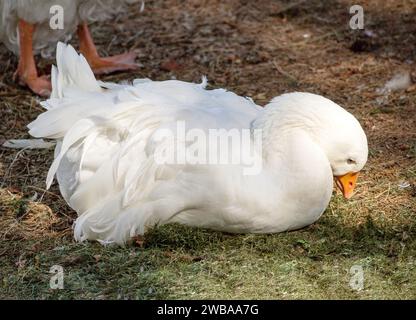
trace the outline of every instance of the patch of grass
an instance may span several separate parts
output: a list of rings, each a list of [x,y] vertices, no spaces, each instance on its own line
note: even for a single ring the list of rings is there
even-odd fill
[[[144,247],[104,247],[96,243],[77,244],[65,239],[46,239],[26,242],[6,241],[2,244],[2,256],[8,256],[0,263],[2,282],[0,298],[81,299],[96,299],[217,298],[283,298],[338,298],[345,299],[383,298],[416,298],[416,221],[405,225],[398,223],[391,225],[370,218],[364,223],[354,227],[347,227],[342,223],[341,212],[326,212],[319,222],[304,230],[272,235],[233,235],[175,225],[170,225],[151,230],[145,237]],[[64,290],[50,290],[49,285],[50,277],[49,270],[54,264],[64,267]],[[352,276],[349,271],[353,265],[361,265],[364,271],[364,290],[355,292],[348,284]]]

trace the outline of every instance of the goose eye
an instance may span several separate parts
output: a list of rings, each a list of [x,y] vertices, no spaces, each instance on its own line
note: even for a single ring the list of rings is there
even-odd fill
[[[354,164],[356,164],[356,162],[352,159],[347,159],[347,163],[351,165]]]

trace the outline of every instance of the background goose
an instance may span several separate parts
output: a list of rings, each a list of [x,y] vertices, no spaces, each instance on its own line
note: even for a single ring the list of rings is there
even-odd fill
[[[44,0],[40,1],[30,0],[0,0],[0,40],[12,51],[20,57],[16,75],[22,85],[26,85],[35,93],[45,96],[50,93],[51,86],[48,77],[38,75],[33,53],[52,45],[54,48],[57,41],[69,36],[76,30],[80,41],[80,49],[96,74],[109,73],[115,71],[136,69],[137,65],[134,62],[136,56],[133,52],[110,57],[102,58],[98,55],[97,51],[88,28],[88,22],[107,19],[115,12],[118,12],[123,3],[134,1],[94,0]],[[58,29],[50,28],[51,8],[57,5],[62,6],[64,18],[64,29]]]
[[[222,89],[206,90],[204,85],[175,81],[136,80],[132,85],[120,85],[97,82],[85,59],[77,54],[73,48],[59,43],[57,51],[57,67],[52,70],[53,91],[50,99],[42,104],[48,110],[29,125],[31,136],[50,138],[58,140],[54,160],[46,180],[49,188],[56,173],[62,195],[79,216],[75,224],[75,238],[79,240],[94,239],[104,242],[123,243],[133,236],[144,233],[148,226],[173,222],[231,232],[271,233],[301,228],[314,222],[320,217],[330,201],[334,175],[345,197],[351,197],[358,173],[366,163],[368,151],[366,135],[355,117],[333,102],[321,96],[308,93],[292,93],[278,96],[262,109],[248,99]],[[173,127],[178,120],[185,121],[189,128],[211,129],[220,128],[251,129],[253,139],[261,132],[263,165],[261,171],[254,175],[243,175],[243,165],[221,165],[157,164],[156,155],[166,149],[165,141],[155,139],[156,129]]]

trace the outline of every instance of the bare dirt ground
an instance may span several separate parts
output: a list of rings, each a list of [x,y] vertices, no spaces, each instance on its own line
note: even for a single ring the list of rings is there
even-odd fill
[[[207,75],[211,87],[222,87],[253,98],[259,104],[266,104],[271,98],[284,92],[307,91],[323,95],[343,106],[359,119],[368,137],[370,156],[353,199],[348,203],[336,194],[322,220],[302,231],[280,235],[260,236],[231,236],[204,230],[193,230],[177,226],[163,228],[147,235],[144,248],[105,249],[95,244],[73,244],[71,226],[76,215],[63,200],[56,185],[46,192],[45,179],[54,154],[51,150],[11,150],[0,147],[0,276],[3,280],[1,297],[136,298],[170,297],[229,298],[416,298],[416,109],[416,85],[382,95],[379,90],[396,74],[408,71],[416,82],[416,2],[411,0],[387,1],[368,0],[359,2],[365,9],[365,30],[351,30],[348,25],[350,1],[283,1],[261,0],[200,1],[156,0],[147,2],[144,12],[140,13],[137,4],[113,21],[92,25],[94,37],[103,55],[137,49],[141,66],[138,71],[103,77],[108,82],[148,77],[154,80],[176,79],[198,82],[202,75]],[[18,59],[0,45],[0,141],[28,137],[26,125],[42,112],[38,98],[12,81]],[[61,264],[73,271],[72,291],[59,294],[48,289],[47,273],[51,264]],[[367,288],[356,293],[348,285],[349,267],[358,262],[367,270]],[[39,59],[42,71],[47,72],[54,59]],[[146,273],[136,280],[136,262],[145,266]],[[81,279],[88,289],[78,289],[75,278]],[[240,265],[246,265],[248,272],[241,274]],[[296,281],[288,282],[288,276],[296,276]],[[262,261],[253,266],[252,260]]]

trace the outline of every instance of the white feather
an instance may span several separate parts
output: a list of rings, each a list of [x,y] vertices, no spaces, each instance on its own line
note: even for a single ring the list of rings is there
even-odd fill
[[[57,144],[54,142],[47,142],[42,139],[12,139],[5,141],[2,145],[3,147],[15,149],[48,149],[53,147]]]

